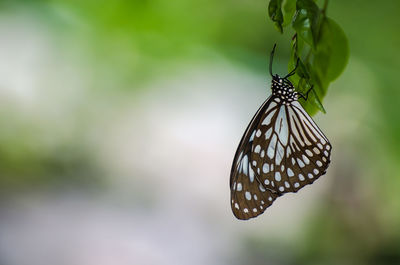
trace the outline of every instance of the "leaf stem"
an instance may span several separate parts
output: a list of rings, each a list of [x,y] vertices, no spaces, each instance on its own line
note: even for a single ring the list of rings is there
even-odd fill
[[[324,3],[322,11],[323,16],[326,16],[326,12],[329,1],[330,0],[325,0]]]

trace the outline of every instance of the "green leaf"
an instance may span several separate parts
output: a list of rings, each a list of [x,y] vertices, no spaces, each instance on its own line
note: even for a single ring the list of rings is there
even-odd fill
[[[310,92],[309,98],[310,102],[312,102],[317,108],[319,110],[324,113],[326,113],[326,111],[323,106],[319,97],[314,89],[313,88]],[[310,113],[314,114],[318,111],[315,109],[310,109],[309,112]],[[309,107],[308,108],[312,108],[310,107]]]
[[[283,5],[283,19],[284,17],[283,27],[285,27],[291,24],[296,10],[296,0],[286,0],[284,4]]]
[[[296,91],[305,95],[313,84],[313,89],[309,92],[309,96],[307,100],[301,99],[299,100],[302,105],[309,114],[312,115],[319,111],[325,113],[325,110],[321,102],[321,95],[325,95],[325,93],[318,76],[313,69],[313,65],[309,62],[306,63],[303,59],[300,58],[298,54],[302,52],[303,46],[303,40],[296,37],[293,41],[292,53],[289,62],[288,71],[290,72],[294,68],[298,58],[299,58],[298,65],[296,71],[296,75],[291,76],[290,80],[295,87],[296,87]],[[310,54],[313,51],[309,49],[307,50]]]
[[[348,61],[349,53],[348,41],[342,29],[331,18],[324,17],[321,25],[320,34],[316,49],[311,51],[311,60],[305,65],[310,75],[309,83],[313,84],[314,88],[308,100],[301,102],[303,106],[310,115],[314,114],[319,110],[325,113],[325,110],[321,102],[325,96],[330,83],[340,75],[344,69]],[[306,85],[299,83],[298,90],[304,93],[307,88]],[[296,71],[297,75],[301,76],[301,71]]]
[[[288,78],[296,88],[296,91],[305,95],[313,85],[313,89],[309,91],[309,96],[307,100],[300,99],[301,104],[311,116],[318,111],[325,113],[322,101],[326,94],[330,83],[338,77],[343,71],[347,63],[349,55],[348,41],[342,29],[331,19],[326,17],[325,13],[320,10],[314,0],[271,0],[269,4],[269,14],[280,32],[292,21],[292,26],[296,33],[292,38],[292,50],[288,66],[288,71],[291,72],[295,67],[297,60],[296,74]],[[326,10],[326,1],[324,7]]]
[[[300,59],[298,59],[298,65],[296,71],[297,75],[301,76],[299,77],[301,78],[305,78],[303,79],[309,80],[310,78],[310,76],[306,67]]]
[[[315,49],[318,38],[319,28],[318,26],[320,18],[321,12],[316,4],[311,0],[297,0],[296,5],[296,12],[294,20],[292,24],[293,27],[297,33],[298,36],[300,37],[311,46]]]
[[[306,110],[308,114],[313,115],[320,111],[324,113],[326,113],[326,111],[323,106],[319,96],[318,93],[320,91],[320,87],[317,85],[313,85],[311,90],[311,86],[309,81],[308,83],[305,79],[300,79],[300,81],[298,84],[299,91],[303,94],[305,94],[310,90],[307,101],[301,98],[299,100],[304,109]]]
[[[314,102],[320,111],[322,111],[325,115],[326,113],[326,111],[318,96],[315,91],[312,90],[313,94],[315,98]]]
[[[282,33],[283,33],[283,24],[284,18],[283,20],[282,5],[282,0],[270,0],[269,4],[268,9],[269,16],[274,23],[278,30]]]
[[[300,79],[303,79],[308,82],[310,80],[310,76],[309,71],[300,56],[303,46],[303,41],[300,40],[300,43],[298,38],[293,39],[293,45],[291,55],[288,66],[288,72],[291,72],[295,67],[296,69],[296,75],[293,75],[290,79],[293,84],[299,83]],[[304,91],[301,87],[299,91]],[[297,69],[296,67],[297,64]]]
[[[339,25],[333,20],[329,18],[325,17],[322,22],[320,32],[316,53],[314,59],[314,67],[317,71],[319,77],[323,84],[326,84],[326,86],[332,81],[336,79],[343,71],[348,61],[349,54],[349,50],[348,41],[343,31]]]
[[[328,88],[328,84],[324,84],[321,80],[318,74],[318,71],[312,63],[308,62],[307,64],[307,68],[309,71],[310,76],[310,80],[308,85],[313,85],[313,89],[311,93],[310,91],[310,96],[306,103],[303,106],[311,116],[318,112],[318,110],[324,113],[326,113],[326,112],[322,104],[322,100],[326,94],[327,88]]]

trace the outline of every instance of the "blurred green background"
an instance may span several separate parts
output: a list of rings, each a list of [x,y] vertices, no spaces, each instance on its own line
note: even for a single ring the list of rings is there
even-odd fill
[[[278,43],[274,71],[285,75],[290,53],[290,34],[279,35],[267,15],[268,1],[148,0],[122,1],[65,0],[19,1],[0,1],[0,265],[65,264],[71,265],[136,264],[400,264],[400,119],[399,103],[400,36],[400,1],[344,0],[330,1],[327,14],[340,24],[350,40],[350,60],[344,72],[331,86],[323,103],[328,114],[319,114],[314,117],[333,145],[332,162],[327,174],[310,187],[278,199],[262,216],[247,222],[237,221],[231,213],[229,199],[229,172],[234,153],[243,131],[251,117],[270,92],[267,64],[273,43]]]

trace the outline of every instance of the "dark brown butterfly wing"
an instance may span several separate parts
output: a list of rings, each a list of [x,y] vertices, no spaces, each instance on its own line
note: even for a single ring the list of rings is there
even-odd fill
[[[331,146],[328,140],[297,100],[283,105],[278,97],[270,97],[260,108],[245,131],[236,153],[232,167],[230,180],[231,194],[231,207],[235,216],[240,219],[249,219],[257,216],[265,211],[277,197],[289,192],[296,192],[304,186],[313,182],[325,173],[330,161]]]

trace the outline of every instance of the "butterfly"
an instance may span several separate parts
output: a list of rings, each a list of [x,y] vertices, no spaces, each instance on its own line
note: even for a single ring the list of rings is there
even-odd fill
[[[260,107],[250,122],[240,142],[234,157],[230,175],[231,208],[236,218],[246,220],[260,215],[279,197],[289,192],[296,192],[305,186],[313,183],[316,179],[325,174],[330,162],[331,146],[327,138],[299,103],[298,98],[308,99],[308,94],[312,88],[304,95],[295,91],[295,88],[288,78],[294,74],[297,67],[283,78],[276,74],[272,74],[272,64],[276,46],[275,44],[270,57],[269,71],[272,78],[272,94]]]

